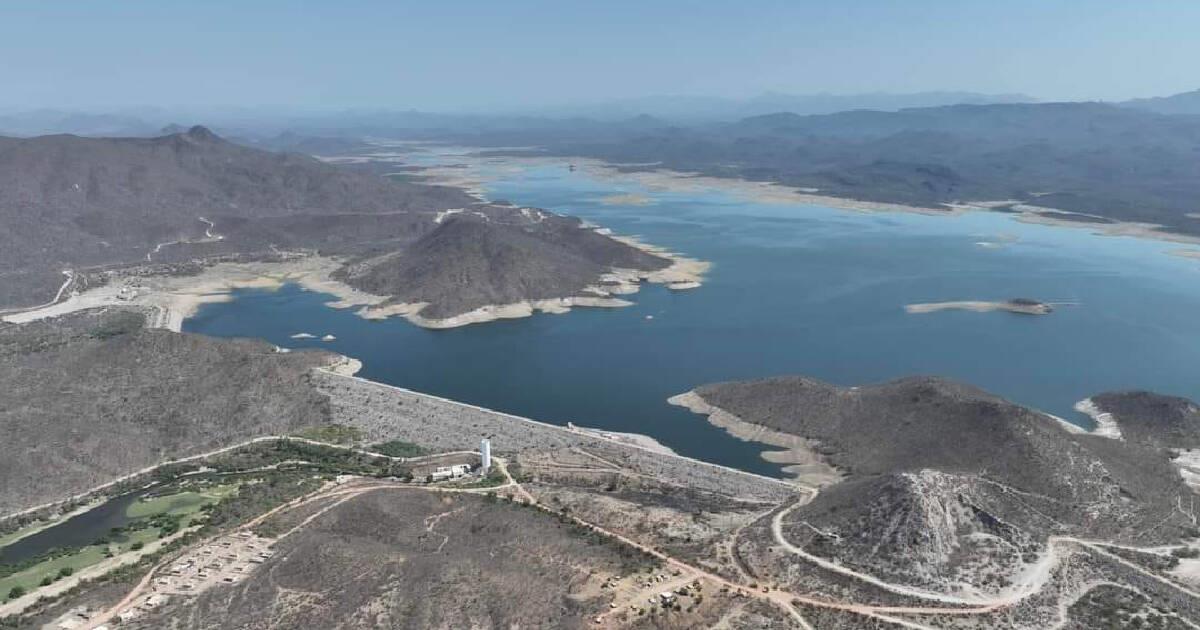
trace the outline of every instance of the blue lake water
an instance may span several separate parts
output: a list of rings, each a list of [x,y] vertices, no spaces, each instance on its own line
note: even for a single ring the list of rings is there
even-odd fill
[[[632,178],[604,177],[551,164],[509,169],[513,162],[477,164],[489,197],[571,214],[715,264],[702,288],[681,293],[647,285],[625,309],[576,309],[565,315],[545,315],[441,331],[424,330],[401,320],[371,321],[321,305],[328,298],[292,287],[277,291],[241,291],[234,302],[207,305],[185,324],[185,330],[220,336],[256,336],[285,347],[321,347],[362,359],[364,377],[551,422],[645,433],[686,455],[766,474],[779,475],[777,467],[758,458],[759,446],[735,440],[689,412],[667,405],[666,398],[708,382],[800,373],[847,386],[914,374],[934,374],[969,382],[1015,401],[1084,423],[1071,408],[1076,401],[1106,390],[1141,388],[1200,399],[1200,261],[1165,254],[1182,246],[1157,241],[1092,235],[1088,230],[1024,224],[1005,214],[977,212],[953,216],[854,212],[810,205],[757,202],[717,188],[673,192],[646,188]],[[916,315],[903,311],[908,303],[956,300],[1004,300],[1015,296],[1072,303],[1045,317],[950,311]],[[638,193],[653,200],[650,205],[608,205],[600,199],[616,193]],[[334,343],[289,338],[298,332],[336,335]],[[421,160],[459,160],[434,154]]]

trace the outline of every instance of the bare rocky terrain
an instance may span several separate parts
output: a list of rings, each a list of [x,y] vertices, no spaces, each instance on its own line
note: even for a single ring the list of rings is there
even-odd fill
[[[589,626],[588,612],[597,608],[601,576],[617,573],[629,562],[618,545],[602,544],[579,535],[564,524],[529,509],[487,501],[477,496],[442,497],[426,492],[396,490],[367,493],[343,504],[277,546],[275,556],[256,571],[265,578],[214,588],[193,600],[178,599],[130,625],[135,628],[412,628],[583,628]]]
[[[1185,400],[1144,393],[1098,395],[1096,407],[1128,422],[1132,435],[1124,440],[1065,429],[1059,421],[965,385],[932,378],[910,378],[876,385],[842,388],[798,376],[710,385],[694,390],[707,404],[742,421],[805,438],[847,476],[822,490],[809,502],[799,502],[748,528],[735,548],[753,566],[796,589],[823,587],[852,598],[882,598],[898,606],[930,601],[962,606],[992,602],[1022,602],[1006,623],[1030,623],[1038,595],[1048,583],[1070,591],[1083,583],[1065,574],[1064,558],[1080,554],[1104,565],[1103,571],[1125,571],[1119,564],[1133,557],[1144,568],[1161,571],[1180,563],[1168,550],[1189,548],[1199,535],[1194,509],[1195,496],[1171,461],[1171,443],[1186,449],[1196,426],[1195,405]],[[780,557],[775,550],[783,540],[791,552],[809,560],[809,567]],[[1087,620],[1096,612],[1082,605],[1071,610]],[[1137,585],[1118,580],[1124,598]]]

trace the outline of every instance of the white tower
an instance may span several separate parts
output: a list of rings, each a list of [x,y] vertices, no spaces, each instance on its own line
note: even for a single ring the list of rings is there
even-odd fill
[[[481,440],[480,448],[481,458],[481,474],[486,475],[489,473],[491,464],[491,449],[490,440],[486,438]]]

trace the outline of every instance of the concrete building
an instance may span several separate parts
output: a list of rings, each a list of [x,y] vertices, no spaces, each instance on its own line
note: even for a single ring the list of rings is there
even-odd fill
[[[459,464],[446,467],[439,467],[434,470],[430,476],[433,481],[438,481],[462,477],[469,473],[471,466],[464,464]]]
[[[491,452],[490,439],[485,438],[481,440],[480,450],[481,456],[481,476],[485,476],[490,472],[491,462]]]

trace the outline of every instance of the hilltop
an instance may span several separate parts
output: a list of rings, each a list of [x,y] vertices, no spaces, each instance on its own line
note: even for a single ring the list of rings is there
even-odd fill
[[[393,296],[391,302],[429,304],[415,313],[426,319],[442,319],[488,306],[573,297],[607,298],[600,279],[614,268],[654,271],[668,267],[670,262],[580,226],[578,220],[543,214],[538,222],[521,225],[492,222],[475,217],[451,217],[407,248],[347,267],[338,277],[354,287],[376,294]]]
[[[242,147],[221,139],[201,126],[187,131],[153,138],[90,138],[62,135],[24,139],[0,138],[0,264],[6,271],[0,291],[0,306],[27,306],[50,299],[61,282],[60,270],[68,268],[187,260],[197,257],[295,247],[344,250],[360,243],[411,239],[438,209],[476,202],[455,189],[408,184],[340,169],[299,154],[274,153]]]
[[[778,520],[789,540],[817,556],[919,587],[975,598],[1017,593],[1031,587],[1026,578],[1057,538],[1105,539],[1132,545],[1173,544],[1200,535],[1190,509],[1193,494],[1159,440],[1119,440],[1068,429],[1058,420],[964,384],[930,377],[905,378],[876,385],[842,388],[800,376],[701,386],[692,392],[715,411],[730,414],[742,422],[805,439],[825,461],[840,471],[844,478],[823,489],[811,503],[796,506]],[[1168,437],[1166,427],[1146,427],[1145,433]]]

